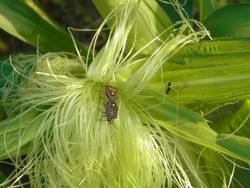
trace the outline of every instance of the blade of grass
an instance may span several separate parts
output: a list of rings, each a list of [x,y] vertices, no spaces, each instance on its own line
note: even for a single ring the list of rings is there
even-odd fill
[[[69,33],[60,28],[54,26],[56,25],[52,25],[44,19],[31,8],[22,1],[18,0],[14,3],[8,0],[4,0],[0,2],[0,13],[1,11],[0,20],[0,28],[20,39],[36,47],[39,45],[39,49],[44,52],[50,52],[61,51],[74,52],[75,50],[72,40]],[[78,43],[83,55],[87,55],[87,47],[82,44]]]

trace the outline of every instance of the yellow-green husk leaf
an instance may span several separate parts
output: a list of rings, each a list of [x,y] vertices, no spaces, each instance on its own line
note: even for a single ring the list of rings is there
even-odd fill
[[[129,19],[136,19],[135,23],[133,24],[133,28],[129,35],[127,39],[126,44],[127,51],[133,50],[134,53],[136,53],[140,50],[142,54],[149,54],[157,49],[161,42],[160,40],[168,38],[172,33],[174,28],[171,28],[173,24],[171,20],[168,16],[156,1],[141,1],[137,10],[139,12],[135,15],[130,17]],[[125,3],[125,1],[114,1],[116,0],[103,1],[93,0],[93,2],[100,13],[101,13],[102,17],[108,19],[107,24],[110,26],[115,23],[115,18],[111,16],[113,11],[117,9]],[[155,40],[155,36],[159,36],[159,39]],[[140,36],[143,32],[143,37]],[[151,42],[150,46],[148,44]]]

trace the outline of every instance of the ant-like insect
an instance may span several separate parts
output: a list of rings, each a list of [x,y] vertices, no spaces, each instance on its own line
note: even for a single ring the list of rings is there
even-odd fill
[[[171,88],[171,82],[167,82],[169,83],[166,85],[166,94],[168,94],[170,92]]]

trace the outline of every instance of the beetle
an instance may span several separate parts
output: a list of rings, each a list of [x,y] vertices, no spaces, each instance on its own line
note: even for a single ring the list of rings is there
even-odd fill
[[[118,95],[118,90],[115,88],[111,86],[105,86],[104,88],[104,92],[106,96],[110,101],[115,102],[117,99],[118,101],[119,96]]]
[[[105,114],[107,118],[108,123],[109,122],[112,122],[114,118],[115,120],[117,117],[118,112],[118,108],[116,103],[110,100],[111,101],[108,101],[105,105]]]

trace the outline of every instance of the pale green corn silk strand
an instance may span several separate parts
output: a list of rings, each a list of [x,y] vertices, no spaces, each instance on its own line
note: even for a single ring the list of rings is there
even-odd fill
[[[191,29],[187,20],[182,21],[183,26],[178,30],[176,35],[163,42],[158,50],[146,59],[139,59],[138,53],[129,58],[124,52],[128,35],[134,23],[140,1],[128,0],[119,4],[105,21],[111,18],[115,19],[110,36],[105,47],[97,54],[89,67],[85,63],[81,57],[68,57],[62,54],[46,54],[38,59],[35,70],[19,88],[19,96],[16,103],[21,105],[14,110],[21,113],[19,117],[35,111],[39,116],[25,123],[26,129],[20,133],[18,143],[20,147],[24,138],[30,127],[37,123],[33,138],[26,160],[26,164],[23,168],[23,163],[16,165],[21,171],[1,185],[5,186],[9,183],[16,184],[22,175],[27,174],[33,187],[159,187],[209,187],[210,182],[206,180],[206,174],[199,174],[199,169],[195,169],[195,162],[190,158],[181,155],[195,155],[197,159],[201,150],[195,150],[191,144],[182,145],[183,140],[177,138],[172,134],[163,131],[149,112],[140,103],[144,100],[150,100],[150,96],[144,94],[143,91],[149,81],[165,61],[179,48],[189,42],[195,42],[207,35],[205,30],[196,32]],[[104,98],[103,86],[109,84],[118,88],[120,97],[117,103],[119,109],[117,118],[109,125],[103,113],[104,109],[103,104],[108,100]],[[93,48],[104,23],[93,40]],[[225,176],[221,176],[221,182],[227,183]],[[223,175],[222,165],[218,165],[218,169]],[[157,101],[164,101],[164,95]],[[184,35],[184,31],[189,31],[188,35]],[[8,152],[8,144],[4,144]],[[3,123],[8,126],[8,121]],[[23,125],[21,120],[18,124]]]

